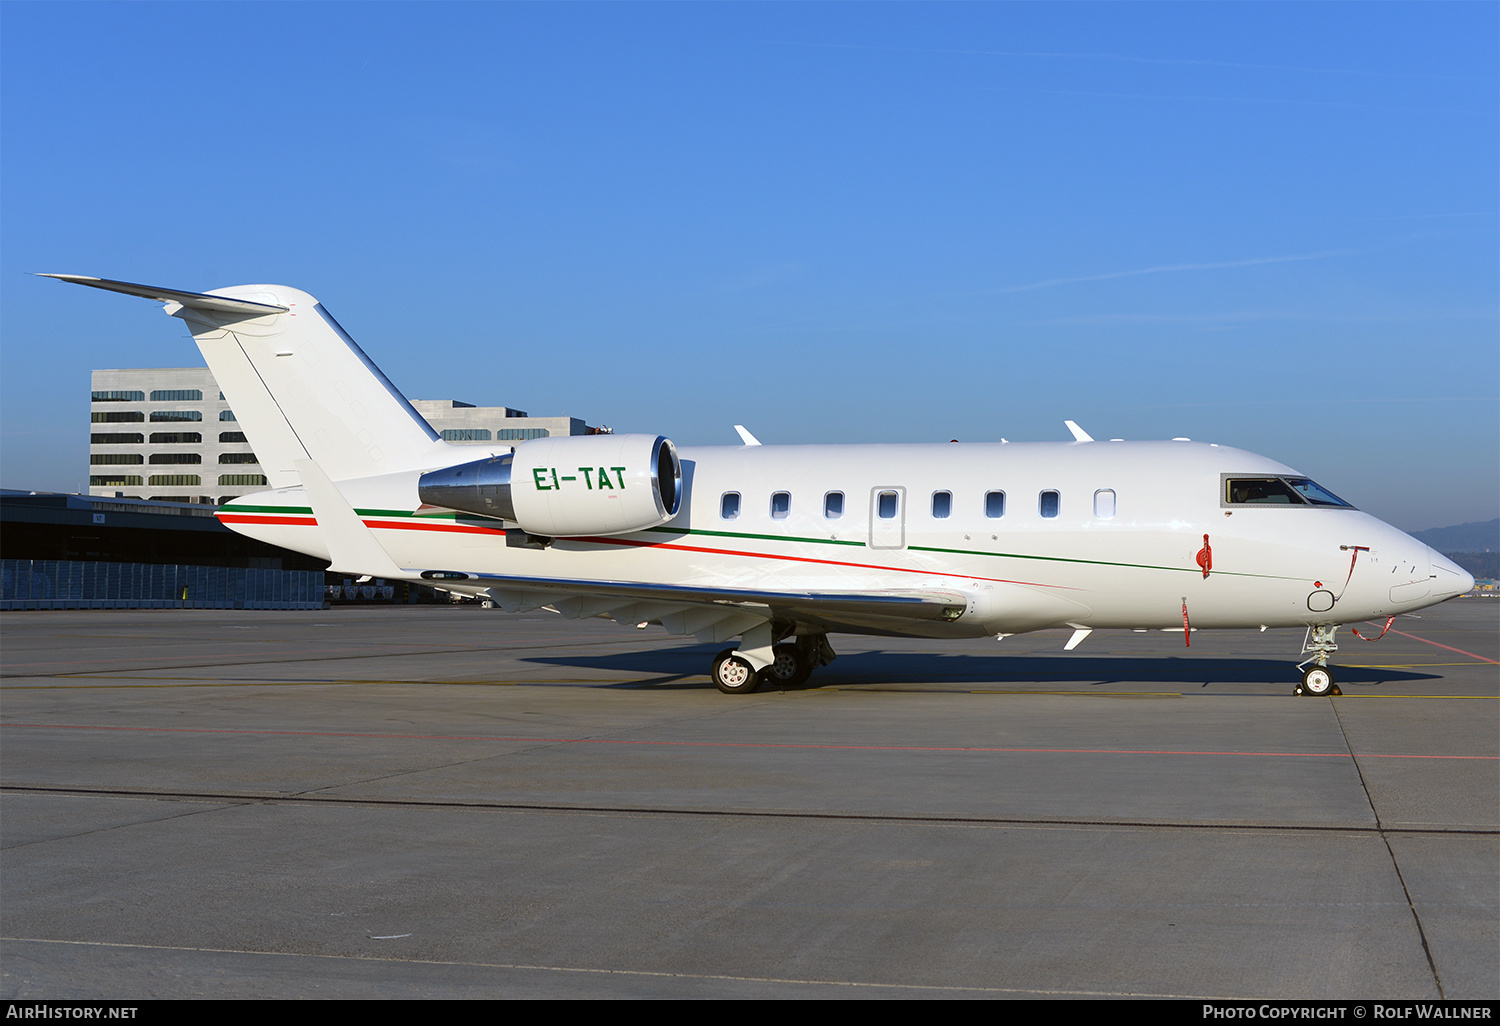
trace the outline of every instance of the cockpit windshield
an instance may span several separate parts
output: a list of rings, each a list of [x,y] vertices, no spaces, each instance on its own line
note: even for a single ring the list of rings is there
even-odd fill
[[[1249,478],[1226,477],[1224,499],[1226,505],[1275,505],[1335,507],[1353,509],[1352,505],[1305,477],[1253,477]]]
[[[1290,478],[1286,481],[1310,504],[1320,506],[1329,506],[1347,508],[1353,508],[1351,504],[1330,492],[1308,478]]]

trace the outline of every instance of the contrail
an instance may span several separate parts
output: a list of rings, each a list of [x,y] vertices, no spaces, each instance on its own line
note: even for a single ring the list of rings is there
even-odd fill
[[[1054,278],[1030,283],[985,290],[984,294],[1005,294],[1036,290],[1069,284],[1116,279],[1172,272],[1211,270],[1279,263],[1314,260],[1356,252],[1351,250],[1334,250],[1307,254],[1265,257],[1231,261],[1161,265],[1144,268],[1092,275]]]

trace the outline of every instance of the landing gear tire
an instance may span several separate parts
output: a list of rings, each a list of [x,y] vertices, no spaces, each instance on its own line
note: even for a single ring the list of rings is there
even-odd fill
[[[711,675],[715,684],[720,691],[726,694],[750,694],[757,690],[761,681],[761,675],[752,668],[749,663],[737,656],[735,649],[726,649],[717,655],[712,664]]]
[[[1299,693],[1316,697],[1321,696],[1341,693],[1336,687],[1331,671],[1325,667],[1317,666],[1311,666],[1303,674]]]
[[[783,688],[797,687],[806,682],[812,673],[813,667],[806,654],[796,644],[788,643],[775,646],[773,650],[774,662],[762,672],[763,682]]]

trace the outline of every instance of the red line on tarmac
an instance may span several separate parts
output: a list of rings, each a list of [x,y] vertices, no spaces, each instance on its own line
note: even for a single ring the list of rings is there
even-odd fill
[[[1470,657],[1485,663],[1496,664],[1500,661],[1469,652],[1408,633],[1393,629],[1391,632]],[[1367,621],[1367,623],[1375,623],[1375,621]]]
[[[253,730],[221,728],[180,728],[39,723],[4,723],[0,727],[138,732],[162,732],[200,734],[406,740],[463,741],[542,744],[595,744],[679,747],[707,747],[852,751],[934,752],[996,754],[1071,754],[1333,758],[1350,758],[1349,752],[1195,751],[1112,749],[958,746],[855,745],[766,742],[692,741],[500,736],[431,735],[351,732]],[[1472,755],[1414,755],[1366,753],[1356,756],[1362,758],[1480,760],[1500,760],[1500,756]]]

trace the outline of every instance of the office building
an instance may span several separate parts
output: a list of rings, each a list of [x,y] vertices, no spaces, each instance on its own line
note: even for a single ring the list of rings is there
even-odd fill
[[[89,495],[217,504],[268,488],[266,475],[209,369],[201,368],[106,369],[92,371]],[[525,412],[504,407],[480,407],[452,400],[416,400],[412,404],[444,439],[458,444],[511,445],[531,438],[608,432],[571,417],[529,417]]]

